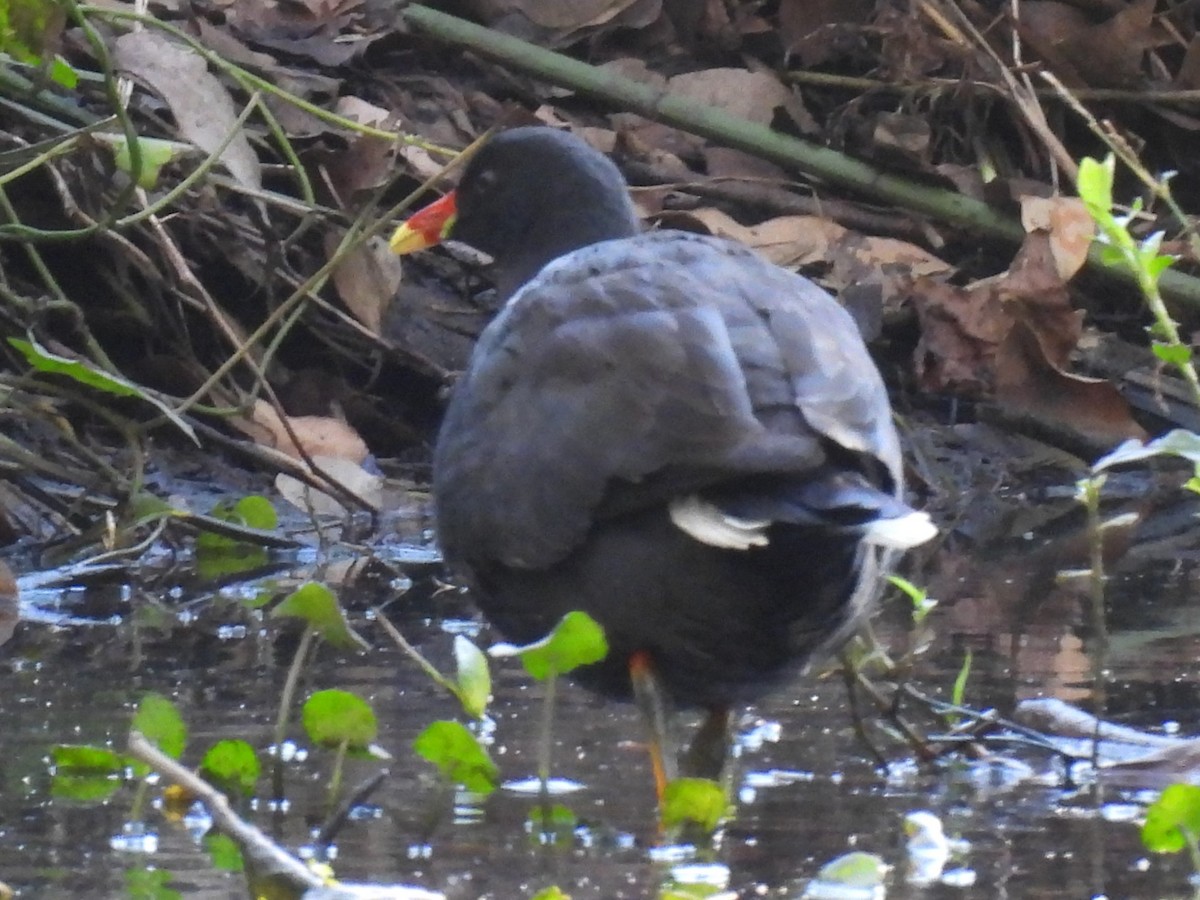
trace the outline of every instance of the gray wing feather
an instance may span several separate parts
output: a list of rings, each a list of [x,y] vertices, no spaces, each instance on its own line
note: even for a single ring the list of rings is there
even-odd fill
[[[670,479],[670,473],[804,472],[825,461],[818,436],[881,460],[899,483],[899,449],[891,422],[878,422],[887,394],[849,316],[821,289],[728,242],[676,233],[664,233],[595,245],[548,266],[516,295],[486,331],[448,409],[435,457],[439,524],[448,556],[495,560],[509,566],[536,568],[553,564],[581,542],[612,485]]]

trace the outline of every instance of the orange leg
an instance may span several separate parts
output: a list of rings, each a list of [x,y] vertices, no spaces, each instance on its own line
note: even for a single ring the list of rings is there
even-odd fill
[[[634,696],[649,733],[649,746],[658,802],[661,808],[664,800],[667,784],[678,777],[678,769],[674,746],[670,738],[668,722],[668,702],[654,668],[649,652],[639,651],[630,656],[629,667]]]

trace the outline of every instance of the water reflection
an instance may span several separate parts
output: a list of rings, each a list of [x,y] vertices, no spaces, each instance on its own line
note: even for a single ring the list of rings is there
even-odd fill
[[[1139,841],[1137,818],[1152,794],[1137,786],[1074,785],[1046,754],[918,765],[898,742],[887,745],[891,764],[882,771],[855,732],[841,678],[812,676],[774,694],[740,720],[734,791],[738,813],[710,845],[659,850],[652,783],[636,712],[564,685],[556,717],[555,775],[581,788],[556,799],[574,812],[576,825],[556,840],[545,841],[527,827],[534,798],[518,784],[536,772],[540,693],[512,661],[495,671],[493,753],[510,787],[483,801],[450,795],[408,748],[425,724],[454,714],[454,707],[412,662],[393,649],[367,612],[370,601],[389,598],[391,575],[358,581],[350,598],[358,628],[379,651],[342,657],[324,647],[307,678],[309,688],[339,687],[368,697],[380,717],[379,743],[396,756],[388,780],[367,800],[371,814],[351,816],[337,843],[337,870],[345,879],[414,882],[458,898],[522,898],[554,882],[576,898],[653,897],[665,886],[698,882],[719,896],[798,896],[823,863],[853,850],[876,854],[890,865],[887,897],[1187,896],[1187,860],[1147,855]],[[0,878],[33,897],[124,896],[127,874],[151,867],[169,870],[183,896],[238,896],[239,877],[214,871],[187,826],[153,818],[154,852],[122,844],[133,790],[99,803],[72,802],[54,796],[45,757],[55,741],[122,745],[132,707],[145,690],[161,691],[176,701],[191,729],[189,762],[220,737],[242,737],[265,749],[296,635],[268,620],[245,599],[312,576],[309,565],[284,564],[252,588],[188,585],[177,591],[116,583],[31,592],[22,605],[23,622],[0,651],[0,777],[6,803],[0,813]],[[913,574],[940,603],[918,630],[903,599],[889,604],[878,621],[883,642],[896,650],[928,642],[909,677],[928,693],[946,697],[969,648],[974,653],[964,700],[1008,714],[1019,700],[1040,695],[1086,703],[1096,697],[1095,654],[1103,647],[1103,691],[1109,715],[1140,727],[1199,732],[1196,659],[1200,656],[1200,609],[1192,601],[1200,569],[1180,530],[1157,530],[1152,518],[1108,547],[1107,635],[1096,633],[1086,583],[1058,575],[1080,564],[1079,519],[1064,500],[1060,516],[1027,535],[1024,529],[985,552],[949,540]],[[441,669],[452,669],[452,636],[480,629],[464,597],[441,586],[424,557],[400,566],[413,589],[387,606],[387,614]],[[292,848],[307,845],[322,819],[329,754],[302,746],[285,767],[285,804],[271,806],[265,793],[252,813],[259,825]],[[907,825],[918,812],[935,817],[948,848],[938,865],[917,866]],[[374,774],[378,764],[356,759],[346,777],[351,787]]]

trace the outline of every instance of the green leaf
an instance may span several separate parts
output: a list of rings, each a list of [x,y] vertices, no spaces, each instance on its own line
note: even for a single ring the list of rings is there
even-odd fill
[[[1154,281],[1157,281],[1161,274],[1167,269],[1176,261],[1175,257],[1168,255],[1160,255],[1151,260],[1147,261],[1146,266],[1147,272]]]
[[[1196,464],[1195,469],[1195,474],[1183,484],[1184,489],[1188,490],[1194,493],[1200,493],[1200,464]]]
[[[928,597],[926,590],[899,576],[889,575],[887,580],[905,594],[913,604],[913,622],[920,623],[937,605],[937,601]]]
[[[430,724],[414,741],[414,749],[421,757],[434,764],[446,779],[476,793],[486,795],[495,790],[499,782],[499,771],[487,752],[474,735],[461,723],[443,720]]]
[[[184,895],[168,886],[175,876],[167,869],[134,868],[125,871],[126,892],[125,897],[129,900],[181,900]]]
[[[178,145],[165,140],[145,137],[138,137],[141,166],[137,182],[140,187],[149,190],[157,185],[163,167],[172,161],[176,156]],[[113,150],[116,167],[131,175],[133,168],[129,145],[122,135],[107,136],[105,142]]]
[[[175,705],[163,695],[155,693],[147,693],[142,699],[134,716],[131,727],[169,756],[175,759],[180,757],[186,744],[187,736],[187,728]]]
[[[329,588],[317,582],[308,582],[296,590],[273,609],[270,614],[272,618],[293,617],[302,619],[325,640],[336,647],[348,650],[369,650],[369,643],[351,629],[335,596]]]
[[[815,880],[827,886],[837,886],[862,890],[870,890],[882,885],[889,868],[882,858],[874,854],[858,851],[854,851],[838,857],[823,866],[818,873]]]
[[[57,771],[77,775],[93,774],[118,775],[123,772],[127,764],[126,758],[112,749],[88,745],[57,745],[52,748],[51,754],[53,763]]]
[[[695,778],[677,778],[667,784],[663,802],[662,819],[665,826],[672,827],[691,822],[701,827],[706,833],[711,834],[728,814],[730,804],[724,788],[718,783],[709,779]]]
[[[519,647],[507,644],[499,644],[492,647],[489,652],[496,657],[519,656],[527,672],[537,680],[545,680],[553,676],[566,674],[580,666],[591,664],[602,660],[609,650],[602,627],[585,612],[573,611],[566,614],[549,635],[537,642]]]
[[[77,803],[97,803],[105,801],[112,797],[123,786],[123,780],[115,775],[76,775],[72,773],[59,771],[53,775],[51,781],[51,796],[58,800],[67,800]]]
[[[271,559],[265,548],[236,543],[227,549],[203,551],[197,543],[196,572],[202,579],[217,580],[227,576],[249,573],[267,566]]]
[[[1143,844],[1149,851],[1164,853],[1178,852],[1190,844],[1195,845],[1200,832],[1200,786],[1188,784],[1174,784],[1167,787],[1160,796],[1148,809],[1141,835]]]
[[[331,689],[314,693],[304,704],[302,715],[303,724],[309,737],[314,743],[328,747],[335,747],[344,743],[351,749],[363,751],[369,750],[371,742],[376,738],[378,728],[376,716],[368,703],[356,695],[346,691]]]
[[[134,384],[120,377],[101,371],[82,361],[68,359],[51,353],[35,343],[11,337],[7,341],[24,356],[27,362],[37,370],[65,376],[79,383],[115,396],[139,398],[153,405],[167,418],[199,445],[193,429],[167,404],[150,395]]]
[[[201,763],[201,771],[209,779],[237,789],[247,796],[252,793],[261,771],[261,766],[253,747],[246,741],[239,739],[227,739],[218,742],[209,749]]]
[[[203,848],[208,854],[215,868],[222,871],[233,872],[241,872],[245,870],[245,862],[238,844],[231,838],[224,834],[216,831],[211,831],[205,834],[201,842]]]
[[[51,752],[54,769],[51,782],[51,793],[54,798],[83,803],[93,803],[108,799],[122,786],[125,770],[130,761],[120,754],[108,748],[85,745],[56,745]]]
[[[260,495],[249,495],[240,499],[234,504],[233,511],[240,519],[243,525],[262,530],[273,530],[278,527],[278,515],[272,503],[266,498]]]
[[[274,507],[268,499],[259,495],[249,495],[236,501],[223,500],[214,505],[209,514],[211,518],[248,528],[253,528],[264,531],[272,531],[278,527],[278,516]],[[203,531],[197,538],[197,551],[201,553],[208,552],[223,552],[257,545],[226,535]]]
[[[531,897],[531,900],[571,900],[571,896],[565,893],[557,886],[550,886],[543,889]]]
[[[1122,250],[1116,247],[1110,245],[1102,247],[1100,255],[1102,262],[1107,266],[1113,268],[1127,268],[1126,255]]]
[[[40,63],[47,48],[55,46],[60,42],[65,20],[66,4],[55,0],[5,0],[0,6],[0,51],[9,54],[20,61],[32,64]]]
[[[1193,355],[1191,348],[1186,345],[1165,343],[1156,341],[1152,345],[1152,351],[1157,358],[1172,365],[1184,366],[1190,363]]]
[[[964,659],[954,683],[951,696],[952,703],[957,706],[963,706],[966,686],[972,665],[973,657],[972,652],[968,647]]]
[[[128,515],[135,525],[142,525],[175,515],[179,514],[179,510],[163,499],[145,491],[138,491],[130,500],[128,507]]]
[[[1111,154],[1102,162],[1089,157],[1081,160],[1077,177],[1077,190],[1092,216],[1099,221],[1103,216],[1111,220],[1111,211],[1113,204],[1112,191],[1115,169],[1115,157]]]
[[[56,56],[49,66],[49,77],[56,83],[70,90],[74,90],[78,85],[79,77],[75,69],[65,60],[60,56]]]
[[[491,694],[491,680],[487,657],[477,646],[464,636],[458,634],[454,641],[454,651],[457,665],[456,692],[466,712],[475,718],[481,718],[486,710]]]

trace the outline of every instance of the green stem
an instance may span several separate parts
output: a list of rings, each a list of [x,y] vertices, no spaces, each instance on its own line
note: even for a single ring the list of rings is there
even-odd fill
[[[1021,242],[1025,233],[1020,223],[981,202],[953,191],[927,186],[884,172],[844,154],[773,131],[770,127],[739,118],[721,110],[675,95],[424,6],[411,3],[401,14],[405,22],[443,41],[465,47],[551,83],[600,98],[626,110],[755,155],[878,200],[923,214],[942,222],[1014,243]],[[1200,306],[1200,280],[1168,269],[1160,278],[1160,288],[1170,300]],[[1107,276],[1129,282],[1135,278],[1123,268],[1106,265],[1099,248],[1093,247],[1087,265]]]
[[[345,762],[349,746],[349,739],[344,739],[338,744],[328,787],[326,801],[326,816],[330,815],[335,808],[343,779]]]
[[[274,735],[274,741],[277,757],[285,738],[290,717],[290,713],[301,674],[310,649],[316,637],[316,630],[311,626],[306,626],[295,652],[282,690]]]
[[[549,793],[548,784],[551,774],[554,708],[558,675],[552,674],[544,681],[544,693],[543,710],[538,749],[538,776],[540,784],[540,792],[543,798],[547,798]]]

